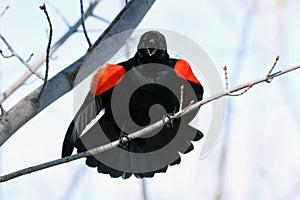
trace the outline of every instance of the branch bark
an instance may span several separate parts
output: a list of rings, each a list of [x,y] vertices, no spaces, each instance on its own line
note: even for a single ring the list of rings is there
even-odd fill
[[[156,0],[146,0],[142,1],[138,0],[132,0],[125,6],[114,20],[98,39],[87,54],[79,59],[48,81],[43,93],[40,98],[37,98],[42,86],[39,87],[24,98],[11,109],[7,113],[6,115],[0,117],[0,146],[21,127],[45,108],[72,89],[89,75],[96,70],[99,65],[89,65],[89,67],[85,68],[85,73],[78,78],[77,74],[86,62],[95,52],[97,49],[97,54],[101,55],[100,59],[105,63],[106,59],[112,56],[120,49],[143,18]],[[128,31],[127,37],[123,37],[121,41],[116,45],[108,50],[104,48],[101,48],[102,43],[108,38],[124,31]]]
[[[184,115],[199,108],[199,107],[212,101],[216,100],[225,96],[231,96],[230,94],[255,85],[264,82],[268,82],[276,77],[280,76],[287,73],[300,68],[300,64],[299,66],[290,67],[272,74],[264,76],[260,78],[247,83],[242,84],[236,87],[222,91],[192,105],[176,113],[172,116],[163,118],[163,119],[151,125],[146,127],[143,129],[128,135],[128,138],[122,138],[123,142],[129,142],[127,141],[139,137],[141,137],[165,125],[165,123],[169,122],[170,120],[179,118]],[[0,182],[4,182],[23,175],[38,171],[55,166],[73,161],[82,158],[101,153],[117,147],[121,141],[117,140],[110,143],[90,150],[66,157],[41,164],[20,170],[6,175],[0,176]]]

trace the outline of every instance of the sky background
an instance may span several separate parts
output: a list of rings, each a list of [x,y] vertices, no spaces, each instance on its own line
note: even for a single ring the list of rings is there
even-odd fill
[[[203,141],[195,143],[195,150],[184,156],[180,165],[170,167],[165,174],[156,174],[154,179],[146,179],[146,188],[148,199],[214,199],[219,190],[218,183],[222,183],[223,199],[300,199],[300,104],[299,85],[300,69],[275,79],[271,84],[263,83],[254,87],[243,96],[226,98],[226,116],[221,137],[212,152],[204,159],[198,159]],[[299,47],[300,24],[299,15],[300,2],[295,0],[193,0],[180,1],[160,0],[155,3],[138,28],[156,28],[172,30],[188,37],[204,49],[214,63],[221,77],[223,77],[223,66],[227,64],[230,86],[235,86],[263,76],[268,72],[276,56],[281,55],[275,71],[300,64]],[[142,199],[142,181],[133,177],[127,180],[113,179],[106,175],[98,174],[95,169],[86,167],[83,159],[10,180],[0,184],[0,200],[27,199],[98,199]],[[59,158],[61,153],[61,145],[67,128],[74,115],[73,106],[74,92],[69,92],[44,110],[15,133],[0,149],[0,175],[30,166]],[[0,19],[0,32],[17,52],[26,59],[30,54],[35,53],[30,63],[34,63],[45,52],[48,39],[48,24],[42,11],[38,8],[44,1],[16,0],[0,0],[0,13],[9,5],[9,9]],[[86,53],[88,46],[83,34],[79,32],[72,35],[66,42],[52,57],[50,64],[50,78]],[[27,70],[16,58],[4,59],[0,57],[0,92],[4,91]],[[48,1],[62,12],[69,25],[73,25],[80,17],[79,1]],[[93,13],[111,21],[124,6],[124,1],[114,0],[102,0]],[[7,110],[43,82],[33,76],[15,93],[2,104]],[[56,11],[49,4],[48,9],[54,29],[53,42],[57,41],[69,28]],[[108,24],[95,18],[89,18],[86,23],[92,41],[96,40]],[[204,106],[200,112],[200,125],[206,132],[209,122],[208,115],[212,114]],[[0,47],[6,55],[10,53],[1,40]],[[220,173],[225,175],[220,182]],[[45,67],[38,71],[44,73]],[[86,8],[89,1],[84,1]],[[204,94],[209,97],[209,92]]]

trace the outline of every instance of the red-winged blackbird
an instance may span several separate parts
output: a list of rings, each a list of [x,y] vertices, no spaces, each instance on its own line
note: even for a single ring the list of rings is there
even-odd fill
[[[188,105],[191,100],[202,100],[203,88],[193,73],[190,66],[185,60],[169,58],[165,37],[157,31],[149,31],[142,35],[137,48],[137,52],[131,59],[115,65],[109,64],[104,67],[99,68],[92,81],[90,90],[83,104],[75,116],[68,129],[63,144],[62,157],[71,155],[75,146],[81,152],[100,146],[119,139],[152,123],[179,110],[180,86],[184,85],[183,107]],[[202,133],[188,125],[198,111],[195,111],[168,123],[163,127],[143,137],[137,138],[125,143],[120,142],[119,147],[97,155],[87,157],[86,164],[91,167],[97,167],[99,173],[110,174],[111,177],[118,177],[129,178],[133,173],[137,178],[153,177],[155,173],[166,171],[168,166],[179,164],[181,160],[179,153],[189,153],[193,148],[191,141],[197,141],[204,137]],[[103,116],[88,131],[84,130],[89,123],[99,114],[102,109],[105,109]]]

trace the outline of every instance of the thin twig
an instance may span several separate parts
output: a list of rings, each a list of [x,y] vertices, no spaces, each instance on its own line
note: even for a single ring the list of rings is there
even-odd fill
[[[251,83],[250,85],[247,85],[249,86],[240,92],[238,93],[229,93],[228,96],[240,96],[244,94],[250,89],[252,88],[252,87]]]
[[[7,7],[1,12],[0,17],[0,18],[3,17],[6,12],[9,8],[9,6],[5,6]]]
[[[225,66],[223,67],[225,78],[225,90],[227,90],[229,86],[229,80],[227,70],[227,66]],[[249,86],[239,93],[229,93],[228,96],[240,96],[244,94],[251,88],[252,88],[252,85],[249,85]]]
[[[186,107],[182,110],[181,111],[182,115],[177,116],[180,117],[186,113],[184,112],[187,112],[190,107],[194,104],[194,100],[191,100],[188,106]]]
[[[229,85],[228,76],[227,70],[227,67],[226,64],[223,68],[225,77],[225,89],[228,89]]]
[[[46,7],[46,5],[44,4],[39,8],[45,13],[49,26],[49,37],[46,53],[46,68],[44,81],[43,86],[39,95],[39,97],[41,96],[44,90],[44,89],[46,86],[48,80],[49,66],[49,60],[51,44],[52,40],[53,30],[52,24],[48,13]]]
[[[34,55],[33,52],[26,61],[28,63],[29,63],[31,59]]]
[[[143,200],[148,200],[147,189],[147,180],[146,179],[142,179],[141,181],[142,189],[142,196]]]
[[[183,103],[184,91],[184,87],[183,84],[180,88],[180,100],[179,111],[183,110],[182,109]]]
[[[0,53],[2,57],[6,59],[10,58],[14,56],[13,54],[9,55],[4,55],[3,51],[0,49]]]
[[[83,1],[81,0],[80,1],[80,6],[81,18],[81,22],[83,29],[84,34],[89,46],[89,49],[92,45],[92,44],[88,36],[87,31],[85,25],[85,19],[84,21],[85,17],[83,5]]]
[[[270,70],[267,75],[268,78],[273,71],[278,62],[279,58],[279,55],[278,55],[275,60]],[[271,77],[268,81],[270,83],[272,81]]]
[[[17,90],[20,86],[22,86],[27,79],[29,79],[32,74],[30,71],[25,73],[18,79],[18,80],[5,91],[1,94],[0,95],[0,103],[1,103]],[[81,25],[81,17],[58,41],[54,44],[50,50],[50,56],[59,49],[70,36],[77,31],[78,27],[82,26]],[[96,0],[89,6],[85,14],[85,18],[86,20],[88,16],[91,16],[93,11],[98,4],[101,0]],[[35,71],[44,63],[46,58],[46,54],[45,54],[40,57],[40,58],[36,63],[32,65],[31,70],[31,71]]]
[[[155,123],[140,130],[130,134],[126,137],[122,138],[122,142],[127,142],[134,139],[145,135],[163,126],[167,123],[197,109],[201,106],[218,99],[228,95],[228,94],[236,92],[246,88],[250,85],[255,85],[260,83],[265,82],[270,78],[274,78],[300,68],[300,64],[299,66],[290,67],[283,70],[269,75],[269,77],[264,76],[258,79],[245,83],[233,88],[222,91],[192,105],[189,105],[187,109],[184,109],[167,118],[163,118],[163,119]],[[119,146],[119,140],[110,143],[90,150],[73,155],[41,164],[19,170],[20,171],[13,172],[6,175],[0,176],[0,182],[4,182],[23,175],[38,171],[72,161],[93,155],[99,154]]]
[[[44,78],[39,74],[32,70],[32,68],[29,63],[20,56],[12,47],[4,37],[0,34],[0,37],[1,39],[5,44],[11,53],[11,55],[9,56],[4,56],[1,50],[1,52],[0,52],[3,57],[6,58],[16,57],[29,71],[32,74],[36,75],[39,79],[44,80]],[[31,54],[30,58],[31,58],[33,54]]]
[[[110,21],[106,19],[103,17],[93,14],[92,13],[92,17],[93,17],[108,24],[110,24]]]
[[[102,31],[102,29],[88,29],[86,30],[90,33],[95,32],[93,33],[98,33]],[[77,30],[77,33],[83,33],[83,30]]]
[[[48,82],[48,87],[46,87],[43,95],[39,101],[36,101],[42,87],[43,86],[38,87],[13,106],[8,112],[6,116],[0,119],[0,146],[2,145],[24,125],[31,119],[61,97],[76,87],[87,77],[95,71],[99,66],[99,64],[93,64],[86,68],[85,69],[85,73],[79,75],[79,71],[89,62],[90,57],[96,54],[100,55],[101,62],[109,58],[119,51],[128,39],[149,10],[157,0],[146,0],[142,1],[136,0],[131,0],[119,13],[112,22],[96,41],[90,51],[65,68],[54,76]],[[128,33],[120,39],[117,45],[113,45],[109,50],[106,48],[99,47],[106,43],[106,39],[114,35],[124,32],[125,31]]]

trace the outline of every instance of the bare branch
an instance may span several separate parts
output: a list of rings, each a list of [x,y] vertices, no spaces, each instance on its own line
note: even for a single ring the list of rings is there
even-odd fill
[[[1,39],[5,44],[12,54],[9,56],[4,56],[1,50],[1,54],[4,58],[8,58],[15,57],[29,70],[30,74],[32,74],[36,75],[39,79],[44,80],[44,78],[39,74],[32,70],[31,67],[28,62],[24,60],[21,56],[16,53],[16,52],[10,45],[4,37],[0,34],[0,37]],[[30,58],[31,58],[33,54],[31,54]]]
[[[227,67],[226,64],[223,68],[225,77],[225,89],[228,89],[229,85],[228,76],[227,70]]]
[[[100,16],[93,14],[92,15],[93,17],[108,24],[110,23],[110,21]]]
[[[225,90],[227,90],[229,86],[229,80],[227,70],[227,66],[225,66],[223,67],[225,78]],[[249,86],[239,93],[232,93],[226,94],[229,96],[240,96],[244,94],[251,88],[252,88],[252,85],[249,85]]]
[[[249,84],[251,85],[247,85],[249,86],[240,92],[238,93],[229,93],[228,96],[240,96],[244,94],[251,88],[252,88],[253,85]]]
[[[183,102],[184,92],[184,88],[183,84],[180,88],[180,101],[179,110],[182,110]]]
[[[249,31],[251,27],[251,20],[257,10],[258,6],[258,0],[251,0],[251,1],[246,13],[245,13],[238,43],[238,46],[235,58],[234,65],[236,68],[233,75],[232,75],[234,84],[235,83],[240,74],[242,68],[246,53],[248,44]],[[230,131],[232,123],[232,116],[231,114],[234,110],[231,102],[228,101],[227,109],[228,117],[226,123],[224,132],[226,133],[222,141],[221,148],[221,153],[219,161],[219,169],[217,173],[217,181],[216,190],[215,194],[213,198],[215,200],[221,200],[223,195],[223,191],[226,184],[225,176],[225,171],[228,153],[228,146],[230,138]]]
[[[88,76],[96,70],[101,63],[97,63],[97,65],[91,65],[87,68],[85,68],[85,72],[81,77],[77,77],[78,73],[88,58],[96,52],[100,55],[97,59],[104,63],[122,47],[133,31],[137,26],[154,3],[156,0],[146,0],[142,1],[136,0],[132,0],[126,5],[109,26],[98,39],[86,55],[75,62],[49,80],[40,99],[37,99],[41,89],[41,86],[26,96],[12,108],[8,112],[5,116],[0,119],[0,146],[21,127],[36,115],[56,100],[74,88]],[[119,43],[110,47],[109,51],[105,48],[100,48],[106,39],[113,35],[119,34],[119,33],[126,31],[126,35],[120,39]]]
[[[0,103],[1,103],[6,99],[19,88],[19,87],[23,85],[24,83],[32,74],[31,72],[27,72],[21,76],[17,81],[4,92],[0,95]],[[73,33],[77,31],[78,27],[82,26],[81,25],[81,19],[79,19],[58,41],[54,44],[50,50],[50,56],[59,49],[59,48]],[[101,0],[96,0],[90,5],[85,14],[85,19],[89,16],[91,16],[93,11],[98,4]],[[46,58],[46,54],[45,54],[40,57],[40,59],[31,67],[31,71],[35,71],[44,63]]]
[[[83,5],[83,1],[81,0],[80,1],[80,7],[81,17],[81,21],[83,29],[84,34],[89,46],[89,49],[92,45],[92,44],[88,36],[85,25],[85,21],[84,18],[85,18]]]
[[[26,61],[28,64],[34,55],[32,52],[31,54],[27,60]]]
[[[4,55],[3,51],[0,49],[0,53],[2,57],[6,59],[10,58],[14,56],[13,54],[9,55]]]
[[[142,187],[142,196],[143,200],[148,200],[147,189],[147,180],[146,179],[142,179],[141,181]]]
[[[277,64],[277,63],[279,59],[279,55],[278,55],[275,60],[268,74],[267,73],[267,77],[269,77]],[[272,78],[271,78],[267,81],[270,82],[272,81]]]
[[[38,171],[55,166],[93,155],[99,154],[119,146],[120,142],[125,143],[138,137],[141,137],[155,130],[160,128],[170,121],[181,117],[193,111],[206,104],[235,92],[242,90],[249,87],[249,85],[255,85],[264,82],[268,82],[268,77],[264,76],[263,77],[244,84],[238,86],[231,89],[228,89],[213,95],[196,103],[197,104],[190,105],[184,109],[179,111],[173,115],[165,118],[155,123],[144,128],[143,129],[127,135],[127,136],[122,138],[122,141],[118,140],[112,142],[108,144],[83,152],[73,155],[41,164],[20,170],[6,175],[0,176],[0,182],[4,182],[23,175]],[[300,68],[300,65],[292,67],[286,69],[270,75],[270,77],[274,78]]]
[[[3,17],[6,12],[9,8],[9,6],[5,6],[7,7],[1,12],[0,17],[0,18]]]
[[[86,30],[90,33],[93,32],[98,33],[102,31],[102,29],[90,29]],[[77,33],[83,33],[83,30],[77,30]]]
[[[51,44],[53,32],[53,29],[51,21],[49,15],[47,11],[46,6],[44,3],[40,8],[45,13],[49,26],[50,31],[49,33],[49,37],[46,53],[46,67],[44,83],[40,92],[39,97],[39,99],[44,90],[46,86],[48,80],[49,64],[49,60]]]
[[[277,56],[273,64],[266,77],[269,79],[265,80],[269,83],[271,82],[273,78],[270,77],[270,76],[276,65],[279,59],[279,56]],[[242,91],[239,93],[229,93],[228,96],[240,96],[244,94],[251,88],[252,88],[253,85],[251,84],[249,84],[247,88],[246,88]],[[227,68],[225,65],[223,69],[224,70],[225,76],[225,83],[226,81],[225,89],[228,89],[228,79]]]

